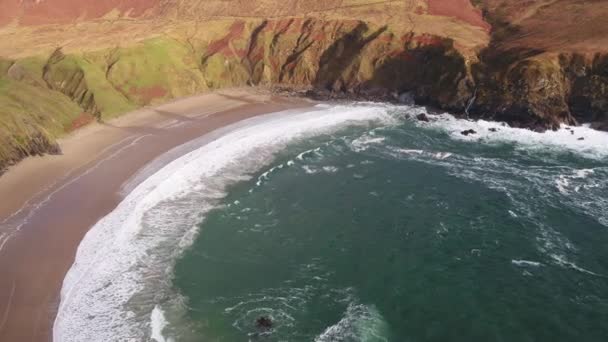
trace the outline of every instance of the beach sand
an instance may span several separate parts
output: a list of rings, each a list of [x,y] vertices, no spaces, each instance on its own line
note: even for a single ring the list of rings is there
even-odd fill
[[[59,141],[64,155],[28,158],[10,169],[0,179],[0,341],[51,341],[53,321],[60,301],[59,296],[64,276],[72,265],[78,245],[90,227],[116,207],[123,196],[121,189],[138,171],[159,156],[175,147],[229,124],[257,115],[310,105],[308,101],[274,96],[264,91],[252,89],[234,89],[181,99],[160,106],[138,110],[106,123],[94,123]]]

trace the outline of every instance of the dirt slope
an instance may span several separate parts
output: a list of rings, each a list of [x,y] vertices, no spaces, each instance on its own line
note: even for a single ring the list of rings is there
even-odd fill
[[[604,0],[524,0],[520,1],[508,0],[479,0],[480,5],[487,13],[488,19],[497,26],[508,27],[508,33],[501,37],[500,47],[504,49],[521,48],[537,49],[554,52],[574,52],[585,53],[606,52],[608,48],[608,2]]]
[[[102,1],[92,0],[81,0],[77,1],[69,0],[0,0],[0,7],[4,10],[0,17],[0,25],[5,25],[11,23],[22,25],[67,24],[73,23],[77,21],[83,21],[97,19],[107,16],[136,18],[141,16],[147,11],[158,6],[158,0],[106,0]]]

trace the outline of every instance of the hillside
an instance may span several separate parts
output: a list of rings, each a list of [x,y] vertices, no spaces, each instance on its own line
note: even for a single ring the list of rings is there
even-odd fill
[[[608,128],[608,2],[573,0],[516,1],[512,0],[421,0],[384,1],[374,0],[283,1],[259,0],[112,0],[103,2],[90,0],[0,0],[0,91],[0,170],[28,155],[57,152],[56,138],[93,120],[104,120],[139,107],[216,88],[249,85],[276,86],[377,98],[387,98],[409,91],[417,102],[472,116],[506,121],[511,124],[538,129],[554,128],[563,123],[593,122],[598,128]]]

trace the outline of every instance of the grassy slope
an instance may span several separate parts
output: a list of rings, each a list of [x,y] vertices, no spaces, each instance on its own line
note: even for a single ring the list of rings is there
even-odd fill
[[[207,89],[202,75],[197,65],[197,54],[193,53],[189,48],[171,39],[154,38],[143,42],[134,47],[116,49],[109,51],[108,60],[104,61],[106,67],[111,66],[107,74],[107,80],[113,87],[119,91],[128,102],[136,106],[140,106],[158,102],[168,99],[187,95],[202,91]],[[93,59],[99,60],[103,53],[95,52]]]
[[[53,150],[53,138],[64,133],[71,123],[82,111],[77,105],[64,95],[46,88],[41,77],[41,68],[40,60],[35,58],[29,58],[15,63],[5,60],[0,60],[0,103],[0,164],[0,168],[6,163],[14,162],[26,155],[42,153]],[[8,76],[10,66],[11,74],[21,79],[14,79]],[[36,74],[38,68],[40,72]]]
[[[457,37],[458,45],[472,51],[485,44],[488,38],[485,31],[450,18],[429,16],[424,13],[425,1],[332,0],[328,1],[288,0],[281,4],[268,0],[194,1],[167,1],[158,17],[146,17],[135,20],[107,18],[79,22],[68,29],[61,25],[19,26],[0,27],[0,55],[18,62],[8,71],[13,62],[6,60],[0,64],[0,169],[24,156],[51,150],[54,139],[75,127],[84,113],[106,120],[139,107],[216,88],[254,83],[269,84],[281,81],[276,66],[282,65],[294,52],[301,32],[285,32],[276,41],[274,36],[281,27],[263,31],[260,36],[262,54],[244,63],[240,55],[249,49],[249,37],[266,16],[286,22],[303,17],[348,22],[363,20],[375,26],[388,25],[399,32]],[[316,75],[318,60],[323,51],[310,51],[296,59],[300,69],[288,75],[296,83],[311,83]],[[246,22],[244,30],[230,39],[225,53],[209,53],[210,44],[224,37],[238,20]],[[368,60],[364,58],[358,70],[371,77],[376,59]],[[337,37],[322,38],[303,37],[308,40],[326,39],[325,44],[315,44],[320,49],[327,49]],[[62,53],[53,53],[58,46],[62,47]],[[39,136],[44,136],[42,145]],[[320,37],[326,35],[319,30]],[[202,59],[208,55],[204,64]]]
[[[172,39],[149,39],[131,48],[108,49],[80,54],[74,54],[51,57],[29,57],[15,61],[0,58],[0,170],[27,155],[43,153],[47,150],[54,150],[54,139],[71,130],[84,112],[104,120],[146,105],[161,102],[171,98],[189,95],[208,89],[194,57],[189,49]]]
[[[409,60],[418,56],[398,51],[404,47],[413,51],[417,42],[404,39],[409,33],[432,43],[434,37],[449,37],[458,51],[457,62],[462,54],[466,65],[476,64],[479,52],[489,44],[490,35],[485,28],[449,15],[432,15],[426,0],[385,1],[381,0],[286,0],[280,3],[272,0],[229,0],[191,1],[163,0],[156,17],[132,19],[102,18],[77,23],[69,26],[55,25],[27,26],[9,25],[0,29],[0,73],[0,169],[26,155],[52,150],[53,139],[73,128],[84,112],[102,119],[107,119],[142,106],[215,88],[248,84],[273,84],[287,81],[298,86],[319,82],[319,65],[324,53],[331,50],[334,57],[345,62],[331,67],[337,80],[361,82],[372,77],[386,85],[386,78],[395,79],[393,71],[400,68],[408,71],[396,78],[405,79],[415,74],[419,67],[412,69]],[[492,33],[495,45],[506,49],[540,47],[549,52],[559,52],[566,48],[593,53],[606,50],[608,7],[605,2],[577,0],[541,0],[536,7],[508,0],[471,0],[486,11],[495,29]],[[343,43],[352,47],[385,24],[389,29],[377,39],[362,47],[364,54],[346,50],[347,57],[340,56]],[[347,32],[361,20],[372,29],[332,47]],[[302,34],[305,30],[304,18],[335,22],[337,26],[313,27],[311,34]],[[268,17],[275,21],[256,33],[256,28]],[[58,45],[65,53],[49,58]],[[257,34],[256,47],[248,38]],[[436,0],[435,4],[445,3],[449,0]],[[569,29],[558,29],[562,22]],[[501,26],[502,20],[510,25]]]

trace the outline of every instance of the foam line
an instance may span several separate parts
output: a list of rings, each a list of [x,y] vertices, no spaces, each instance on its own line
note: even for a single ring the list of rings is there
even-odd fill
[[[415,122],[419,126],[437,129],[447,132],[452,138],[465,141],[502,142],[507,142],[526,149],[540,149],[573,152],[588,158],[601,159],[608,157],[608,132],[598,131],[585,126],[570,127],[564,125],[557,131],[549,130],[543,133],[534,132],[528,129],[510,127],[498,122],[491,122],[482,120],[474,121],[458,119],[448,114],[432,115],[433,120],[429,122]],[[473,129],[476,133],[465,136],[460,132]]]
[[[218,205],[225,192],[226,186],[245,179],[251,174],[271,163],[275,154],[295,140],[333,132],[349,125],[369,125],[373,123],[393,121],[384,108],[353,106],[317,107],[309,111],[272,114],[223,129],[224,135],[210,134],[214,140],[204,137],[205,144],[169,163],[137,185],[115,209],[91,228],[79,246],[75,261],[65,278],[61,294],[61,301],[53,331],[54,341],[94,341],[145,340],[151,338],[152,326],[159,326],[151,321],[153,309],[162,310],[162,303],[149,298],[171,298],[169,278],[174,260],[192,243],[204,214]],[[167,317],[169,325],[172,317]]]

